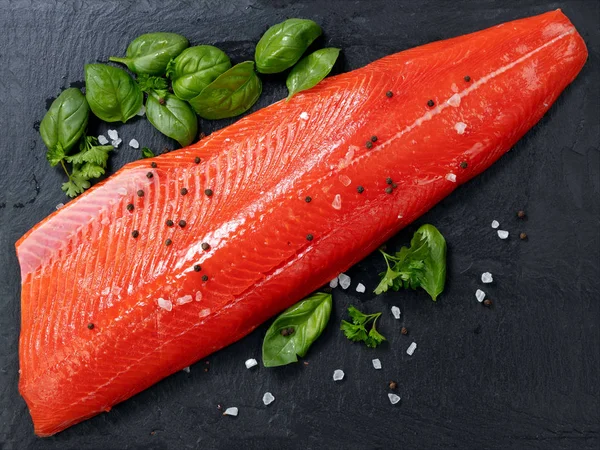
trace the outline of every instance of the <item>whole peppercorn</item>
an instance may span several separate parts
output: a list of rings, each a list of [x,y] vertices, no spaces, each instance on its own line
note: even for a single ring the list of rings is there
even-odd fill
[[[517,212],[517,216],[519,219],[523,219],[527,216],[526,215],[525,211],[521,210]]]
[[[463,169],[466,169],[468,167],[468,163],[465,161],[464,161],[460,163],[460,167]]]
[[[95,326],[93,323],[88,323],[87,327],[89,330],[93,330]]]
[[[310,203],[312,200],[313,199],[309,196],[306,196],[305,198],[305,202]]]
[[[391,187],[387,187],[385,190],[386,193],[391,194],[393,193],[393,188]]]
[[[195,157],[194,162],[197,164],[199,164],[201,161],[200,157]]]
[[[197,264],[193,266],[193,268],[195,272],[197,272],[201,271],[201,266]]]
[[[214,194],[213,193],[212,189],[205,189],[204,193],[205,193],[206,196],[210,197]]]
[[[130,204],[127,205],[127,210],[129,211],[133,211],[134,209],[134,205],[130,203]]]
[[[528,237],[526,233],[522,232],[519,236],[521,240],[526,240]]]
[[[389,98],[393,97],[393,92],[391,91],[387,91],[386,94],[387,97]]]
[[[152,168],[156,168],[157,167],[157,163],[156,162],[152,162],[151,165]]]
[[[397,383],[394,381],[390,381],[388,385],[388,387],[392,390],[398,389],[397,388]]]
[[[427,106],[432,107],[436,104],[435,103],[434,101],[430,99],[429,101],[428,99]]]
[[[464,77],[464,81],[466,82],[470,82],[471,81],[471,77],[467,75],[467,76]]]
[[[165,223],[168,227],[172,227],[174,224],[174,223],[171,219],[167,219],[165,222]]]
[[[202,250],[206,251],[210,249],[210,245],[208,243],[204,242],[201,245]]]
[[[487,299],[485,300],[484,300],[483,304],[487,307],[491,307],[493,303],[491,299]]]
[[[359,193],[363,193],[364,191],[364,187],[362,186],[358,186],[357,188],[357,192]]]
[[[401,332],[402,335],[408,335],[408,331],[406,327],[402,327]]]

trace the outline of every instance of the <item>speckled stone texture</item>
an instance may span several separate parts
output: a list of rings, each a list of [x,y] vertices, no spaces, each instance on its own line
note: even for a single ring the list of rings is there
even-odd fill
[[[599,448],[600,274],[600,187],[599,128],[600,69],[599,3],[592,0],[545,0],[297,1],[240,0],[236,1],[52,1],[0,0],[0,379],[0,449],[356,449],[595,449]],[[493,167],[457,191],[387,245],[395,249],[408,242],[419,223],[432,222],[446,237],[449,247],[448,288],[434,304],[423,291],[391,293],[377,297],[371,293],[384,266],[381,256],[372,255],[349,271],[353,283],[347,291],[335,288],[332,321],[307,356],[308,363],[267,370],[261,366],[246,370],[244,361],[260,357],[261,342],[268,323],[241,341],[182,372],[167,379],[106,413],[44,440],[35,437],[25,403],[18,395],[19,271],[13,242],[67,199],[59,188],[64,174],[47,166],[37,127],[52,99],[68,86],[82,86],[84,64],[124,53],[129,40],[146,31],[174,31],[186,35],[193,44],[213,44],[225,50],[235,63],[252,57],[255,44],[267,27],[288,17],[310,17],[322,25],[326,33],[317,44],[343,48],[343,54],[333,73],[354,69],[388,54],[439,39],[447,38],[561,7],[587,42],[591,57],[581,73],[536,127]],[[379,328],[390,342],[375,350],[348,342],[337,328],[350,303],[370,312],[384,310]],[[111,159],[110,172],[141,156],[126,145],[132,137],[155,150],[175,145],[138,117],[118,129],[124,143]],[[255,110],[286,96],[283,76],[264,77],[264,92]],[[397,380],[401,403],[392,406],[388,398],[388,381]],[[476,301],[475,290],[481,287],[494,302],[490,309]],[[202,131],[209,133],[234,121],[201,122]],[[511,236],[501,241],[490,225],[494,218]],[[223,417],[218,405],[239,407],[239,417]],[[479,278],[484,270],[493,273],[494,283],[483,288]],[[342,382],[334,383],[331,374],[339,367],[347,374]],[[401,306],[402,318],[397,322],[389,311],[392,305]],[[261,399],[267,390],[277,399],[266,408]],[[419,345],[412,357],[405,353],[412,340]],[[93,132],[106,132],[107,126],[91,122]],[[375,371],[370,360],[380,358],[383,368]],[[358,281],[366,285],[366,294],[355,292]],[[527,220],[515,218],[519,209],[527,210]],[[526,242],[517,239],[522,230],[530,237]],[[400,335],[401,326],[409,328],[408,336]]]

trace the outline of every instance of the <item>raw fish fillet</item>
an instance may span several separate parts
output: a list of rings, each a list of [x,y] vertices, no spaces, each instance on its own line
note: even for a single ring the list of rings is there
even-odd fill
[[[22,317],[20,343],[20,391],[28,405],[37,435],[46,437],[102,412],[215,351],[247,335],[251,330],[352,266],[463,183],[482,172],[515,144],[547,111],[565,87],[574,79],[588,58],[584,41],[560,10],[387,56],[361,69],[330,78],[287,102],[281,101],[255,113],[189,147],[154,158],[132,162],[34,227],[16,243],[22,278]],[[386,193],[388,176],[398,186]]]

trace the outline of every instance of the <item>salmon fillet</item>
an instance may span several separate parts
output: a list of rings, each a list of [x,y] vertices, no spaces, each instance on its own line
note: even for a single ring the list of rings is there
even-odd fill
[[[37,435],[49,436],[105,410],[249,333],[259,325],[349,268],[458,187],[490,166],[542,117],[565,87],[574,79],[588,58],[585,44],[573,26],[559,10],[388,56],[361,69],[330,78],[287,102],[279,101],[186,148],[154,158],[132,162],[34,227],[16,243],[22,278],[22,308],[19,389],[28,405]],[[391,193],[386,192],[388,176],[398,185]]]

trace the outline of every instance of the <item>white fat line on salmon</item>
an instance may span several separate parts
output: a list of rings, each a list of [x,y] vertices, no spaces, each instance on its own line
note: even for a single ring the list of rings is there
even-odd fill
[[[450,98],[433,109],[427,112],[395,135],[387,140],[382,142],[379,146],[372,151],[364,154],[352,162],[352,164],[359,161],[364,157],[381,150],[399,138],[422,124],[425,120],[430,120],[437,115],[450,106],[458,107],[461,99],[465,97],[470,93],[486,83],[490,80],[498,76],[530,58],[537,53],[567,36],[571,35],[576,31],[572,26],[569,30],[559,35],[542,45],[510,63],[488,74],[476,81],[470,86],[461,92],[453,94]]]

